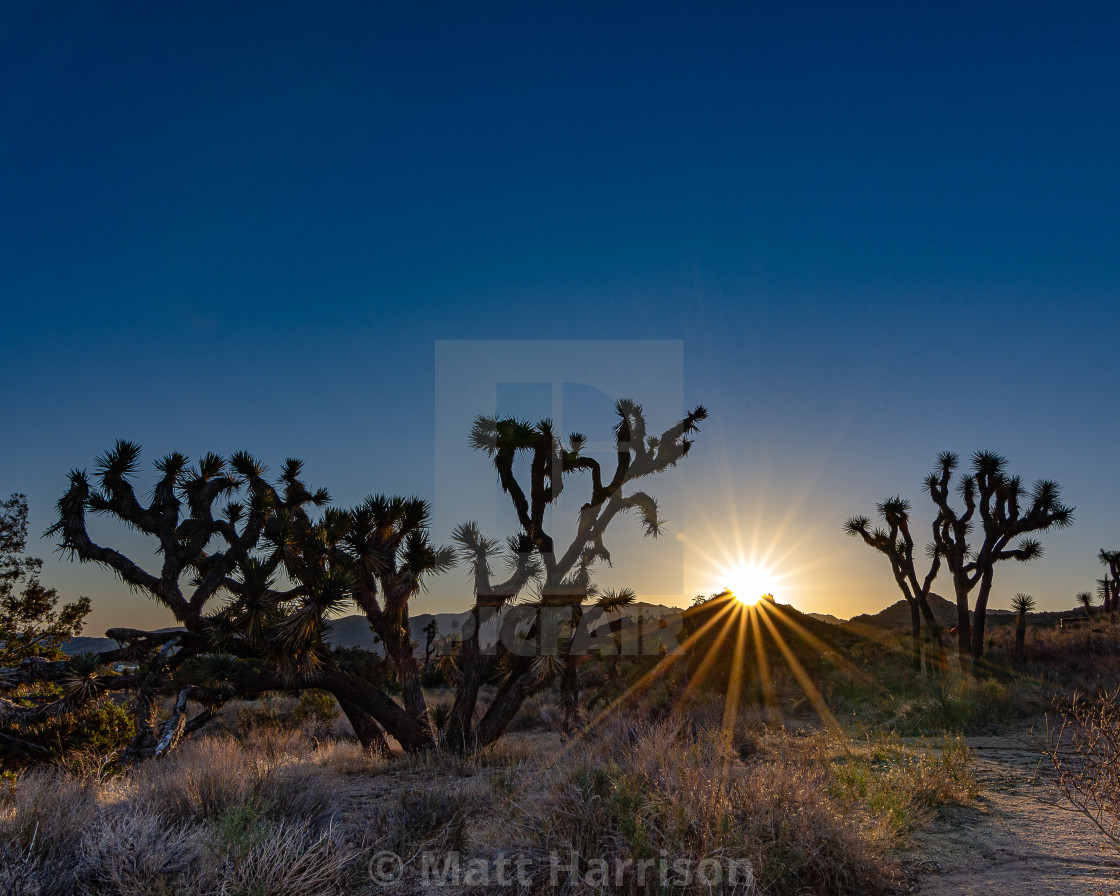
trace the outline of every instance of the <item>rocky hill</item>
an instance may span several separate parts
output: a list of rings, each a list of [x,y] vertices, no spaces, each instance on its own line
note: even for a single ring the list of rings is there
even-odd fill
[[[863,614],[853,617],[841,625],[857,630],[869,628],[910,631],[912,623],[910,604],[905,600],[901,600],[874,614]],[[947,629],[957,625],[957,611],[955,603],[935,594],[931,594],[929,603],[932,612],[942,626]]]

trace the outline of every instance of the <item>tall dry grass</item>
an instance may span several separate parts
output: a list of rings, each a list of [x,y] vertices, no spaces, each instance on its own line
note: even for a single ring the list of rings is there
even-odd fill
[[[750,892],[761,894],[877,894],[897,891],[904,881],[894,850],[943,803],[969,800],[974,790],[967,751],[953,740],[922,749],[879,738],[855,742],[820,732],[773,731],[749,718],[729,732],[722,727],[722,710],[698,703],[658,723],[643,722],[639,713],[573,741],[543,730],[515,734],[469,760],[438,751],[383,760],[370,758],[351,742],[317,740],[297,730],[256,727],[239,738],[223,735],[191,739],[170,756],[114,778],[82,777],[60,769],[26,775],[0,801],[0,892],[36,894],[159,894],[264,894],[314,896],[344,892],[382,892],[367,874],[370,856],[389,849],[407,863],[396,893],[431,892],[420,876],[421,854],[461,853],[466,862],[513,854],[532,860],[529,883],[476,888],[469,892],[586,893],[587,881],[549,878],[551,855],[657,862],[663,858],[748,860],[756,878]],[[655,879],[637,881],[632,875],[597,889],[605,893],[746,893],[743,883],[665,888]]]
[[[54,894],[284,894],[288,896],[324,896],[365,880],[363,857],[377,837],[351,813],[337,782],[339,775],[317,759],[312,743],[290,732],[266,732],[242,741],[225,736],[194,739],[164,761],[147,763],[129,774],[103,781],[76,778],[68,769],[40,770],[22,777],[0,804],[0,893]]]
[[[1053,625],[1042,626],[1027,624],[1024,649],[1026,672],[1047,673],[1048,677],[1061,683],[1076,684],[1091,682],[1095,679],[1120,675],[1120,617],[1097,614],[1090,620],[1075,619],[1076,625],[1064,628]],[[989,631],[988,653],[990,662],[1010,667],[1014,665],[1014,626],[998,626]]]

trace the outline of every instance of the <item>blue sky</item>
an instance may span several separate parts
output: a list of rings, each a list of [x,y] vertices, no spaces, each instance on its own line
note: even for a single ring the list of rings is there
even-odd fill
[[[918,491],[939,450],[999,449],[1026,478],[1055,477],[1078,510],[1074,529],[1045,537],[1046,557],[998,576],[994,604],[1027,590],[1045,607],[1067,606],[1098,577],[1097,549],[1120,547],[1116,335],[1120,294],[1120,13],[1113,4],[354,4],[6,4],[0,14],[0,270],[5,436],[0,442],[0,492],[26,491],[37,532],[46,528],[69,467],[86,466],[118,436],[140,440],[150,461],[167,451],[253,451],[274,465],[293,454],[345,504],[376,490],[436,496],[435,345],[438,340],[677,340],[683,344],[685,403],[706,403],[713,415],[674,490],[669,521],[684,543],[684,574],[661,591],[684,599],[721,585],[719,569],[744,553],[769,558],[779,596],[807,609],[848,615],[895,599],[887,569],[839,531],[843,518],[899,491],[912,497],[923,528],[929,512]],[[52,557],[45,577],[68,595],[94,595],[93,628],[156,620],[156,610],[100,573]],[[464,577],[451,573],[418,609],[462,605]],[[628,541],[612,576],[633,578],[656,545]],[[491,476],[482,458],[465,450],[464,475]]]

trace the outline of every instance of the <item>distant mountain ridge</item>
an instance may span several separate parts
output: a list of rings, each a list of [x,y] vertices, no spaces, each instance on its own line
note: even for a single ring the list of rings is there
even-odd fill
[[[840,624],[855,629],[872,628],[909,631],[911,627],[911,610],[907,601],[901,600],[875,614],[862,614]],[[1057,625],[1061,619],[1085,619],[1084,608],[1076,607],[1068,610],[1054,611],[1036,611],[1029,614],[1028,619],[1031,625],[1044,626]],[[957,626],[957,610],[955,602],[934,594],[930,601],[931,610],[943,628],[949,629]],[[1008,609],[989,608],[986,613],[986,626],[990,627],[1014,623],[1017,618],[1016,612]],[[975,615],[970,611],[970,622]]]
[[[904,599],[873,614],[861,614],[846,620],[824,613],[808,613],[803,615],[820,623],[856,631],[869,629],[910,631],[911,613],[909,605]],[[354,614],[331,620],[325,640],[335,647],[358,648],[380,652],[365,616]],[[437,625],[437,637],[460,634],[471,614],[468,610],[456,613],[419,614],[410,618],[410,634],[420,653],[427,641],[424,629],[433,618]],[[104,637],[79,636],[68,639],[61,647],[67,655],[102,652],[118,648],[117,642]],[[646,616],[660,617],[684,612],[684,608],[640,602],[623,609],[620,616],[633,620]],[[1069,610],[1031,612],[1029,619],[1032,625],[1056,625],[1061,619],[1084,619],[1084,611],[1080,606]],[[947,630],[957,625],[956,604],[938,595],[931,595],[931,609],[941,625]],[[503,617],[499,617],[483,625],[480,640],[484,647],[497,641]],[[1010,624],[1016,620],[1015,611],[1001,609],[988,609],[986,622],[990,625]],[[585,605],[585,612],[590,611],[592,605]]]
[[[354,614],[331,620],[326,635],[326,641],[333,647],[356,648],[379,652],[379,648],[365,616]],[[437,637],[460,634],[470,617],[470,610],[457,613],[423,613],[410,617],[410,634],[419,651],[423,650],[426,640],[425,628],[433,618],[437,625]],[[64,652],[72,656],[83,653],[96,653],[115,649],[121,645],[106,637],[77,636],[69,639],[61,646]],[[634,620],[644,616],[660,617],[681,612],[683,608],[642,602],[637,602],[621,610],[621,617]],[[479,641],[485,646],[496,643],[503,617],[500,616],[483,625]],[[585,614],[593,605],[584,605]]]

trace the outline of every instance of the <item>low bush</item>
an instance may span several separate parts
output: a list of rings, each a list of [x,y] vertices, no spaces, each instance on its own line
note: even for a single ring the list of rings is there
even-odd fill
[[[1114,848],[1120,849],[1120,689],[1093,696],[1079,696],[1056,706],[1061,723],[1051,738],[1047,751],[1057,778],[1057,787],[1067,804],[1087,818],[1105,837]]]

